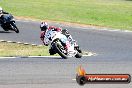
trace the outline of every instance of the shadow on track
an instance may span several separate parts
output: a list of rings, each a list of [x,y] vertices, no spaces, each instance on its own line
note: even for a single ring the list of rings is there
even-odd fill
[[[41,56],[43,57],[39,56],[34,56],[36,57],[32,56],[31,57],[29,56],[30,57],[26,56],[19,56],[21,57],[17,56],[20,58],[37,58],[42,59],[46,58],[47,59],[64,59],[58,56],[59,57],[54,56],[56,57],[53,56],[49,57],[44,56],[46,57]]]
[[[53,57],[49,59],[62,59],[64,58],[59,57],[55,57],[53,58]],[[66,59],[64,59],[64,60],[65,60]]]
[[[0,33],[11,33],[13,32],[7,31],[0,31]]]

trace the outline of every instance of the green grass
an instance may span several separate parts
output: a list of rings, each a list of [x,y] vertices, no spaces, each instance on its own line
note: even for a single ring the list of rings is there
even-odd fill
[[[26,16],[42,20],[50,20],[59,21],[72,22],[84,24],[101,26],[105,26],[107,27],[131,30],[132,30],[132,1],[130,0],[4,0],[0,1],[0,6],[1,6],[7,11],[15,15],[16,16]]]
[[[49,56],[48,49],[48,47],[44,46],[34,46],[28,45],[18,44],[12,43],[0,42],[0,56]]]

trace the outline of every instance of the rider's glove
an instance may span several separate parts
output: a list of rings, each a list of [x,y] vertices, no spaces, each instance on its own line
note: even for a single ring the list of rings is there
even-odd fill
[[[48,46],[48,44],[43,44],[46,46]]]
[[[43,44],[46,46],[48,46],[48,44],[46,44],[43,40]]]

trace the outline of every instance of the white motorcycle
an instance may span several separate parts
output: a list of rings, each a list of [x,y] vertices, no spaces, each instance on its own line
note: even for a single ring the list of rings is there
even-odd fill
[[[77,44],[74,42],[72,42],[68,41],[68,39],[65,35],[60,32],[59,32],[52,30],[47,30],[45,34],[44,42],[47,44],[50,44],[50,48],[49,51],[50,55],[53,55],[57,53],[63,58],[66,59],[69,57],[73,57],[80,58],[82,57],[82,52],[79,48],[79,46],[76,47],[75,45]],[[67,49],[66,47],[67,45]]]

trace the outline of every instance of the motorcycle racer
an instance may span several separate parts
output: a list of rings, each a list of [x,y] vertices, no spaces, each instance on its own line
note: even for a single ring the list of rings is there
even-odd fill
[[[72,36],[70,34],[67,29],[63,29],[58,27],[52,26],[50,26],[46,23],[48,22],[41,22],[40,26],[41,32],[40,34],[40,38],[45,46],[48,46],[49,44],[45,39],[45,34],[47,30],[53,30],[59,32],[60,32],[65,35],[70,43],[75,44],[75,40],[73,40]],[[53,51],[49,49],[50,56],[51,55],[55,54],[53,53],[55,52],[50,52]],[[65,47],[68,51],[68,43],[67,44],[66,42]],[[76,46],[78,47],[77,43]]]
[[[4,11],[1,6],[0,8],[0,25],[3,21],[3,24],[5,22],[3,16],[3,14],[9,14],[9,13]]]
[[[63,29],[59,27],[52,26],[48,26],[47,22],[42,22],[40,25],[41,32],[40,37],[44,44],[45,45],[46,45],[48,44],[45,44],[44,39],[45,34],[46,30],[53,30],[59,32],[60,32],[66,36],[68,38],[69,42],[75,42],[75,40],[73,40],[72,36],[70,34],[67,29]]]
[[[4,11],[1,6],[0,9],[0,15],[1,13],[4,14],[9,14],[9,13]]]

